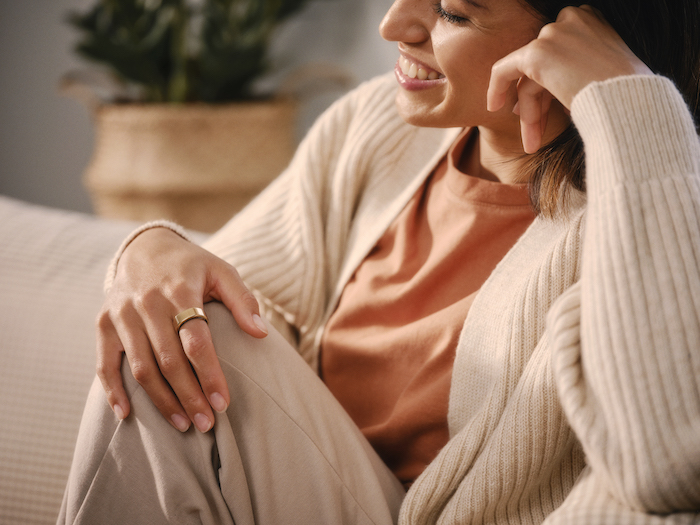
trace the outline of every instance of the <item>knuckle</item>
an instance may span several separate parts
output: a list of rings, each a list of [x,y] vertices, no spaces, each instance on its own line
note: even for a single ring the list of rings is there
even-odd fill
[[[195,362],[201,360],[201,358],[205,356],[209,349],[209,345],[206,338],[199,334],[194,334],[190,332],[185,333],[181,332],[181,336],[183,339],[183,345],[186,354],[190,361]]]
[[[181,360],[170,354],[164,355],[159,355],[158,360],[158,365],[160,369],[162,374],[167,378],[172,377],[181,369],[182,364]]]
[[[257,300],[252,292],[246,288],[241,293],[239,296],[239,299],[244,305],[248,310],[257,310],[259,306]]]
[[[192,389],[194,390],[178,395],[178,399],[183,407],[188,411],[195,412],[206,413],[208,409],[208,405],[202,392],[198,389]]]
[[[242,288],[246,288],[244,282],[239,273],[236,267],[222,260],[219,262],[223,263],[223,273],[219,276],[223,278],[230,279],[238,283]]]
[[[131,362],[131,372],[134,378],[139,384],[143,386],[149,383],[152,376],[152,371],[143,363],[139,361]]]
[[[103,385],[109,383],[112,374],[110,369],[106,365],[104,361],[98,358],[96,365],[96,374],[103,384]]]
[[[153,289],[149,289],[142,292],[138,294],[134,297],[134,305],[139,312],[146,312],[151,311],[156,308],[160,301],[160,294],[158,290]]]
[[[528,46],[526,52],[524,72],[527,77],[537,82],[540,82],[540,73],[550,60],[551,52],[551,46],[548,40],[538,39],[531,43],[532,45]]]
[[[197,379],[201,387],[204,392],[209,392],[215,390],[219,390],[221,387],[215,371],[210,369],[205,370],[197,371]]]
[[[176,303],[181,304],[190,304],[192,301],[192,297],[197,295],[192,285],[186,280],[179,280],[169,285],[168,295],[173,298]]]
[[[121,303],[113,307],[112,307],[109,313],[109,316],[112,322],[120,322],[124,324],[129,324],[130,319],[132,319],[134,310],[132,305],[128,303]]]
[[[559,11],[556,21],[558,22],[562,22],[570,20],[578,15],[579,8],[572,6],[566,6]]]
[[[242,280],[238,271],[237,268],[232,265],[228,265],[228,266],[230,269],[234,278],[237,279]]]
[[[543,37],[533,40],[530,46],[528,46],[527,51],[527,60],[531,62],[538,62],[544,54],[548,52],[550,45],[551,37]],[[549,31],[547,32],[551,33],[554,31]]]
[[[98,313],[95,319],[95,325],[98,331],[104,331],[110,328],[112,323],[108,309],[104,308]]]
[[[500,59],[494,63],[491,68],[492,75],[498,76],[505,66],[504,61],[503,59]]]
[[[550,23],[543,26],[540,30],[538,37],[539,40],[545,40],[549,39],[556,38],[556,34],[558,33],[558,27],[556,23]]]

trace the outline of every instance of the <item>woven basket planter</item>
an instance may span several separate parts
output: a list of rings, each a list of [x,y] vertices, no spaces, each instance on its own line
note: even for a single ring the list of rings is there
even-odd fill
[[[172,220],[188,228],[208,232],[215,231],[271,182],[289,163],[295,147],[296,102],[289,100],[218,105],[193,104],[189,105],[146,104],[104,105],[97,108],[95,114],[97,133],[94,155],[85,173],[85,183],[92,197],[96,213],[105,217],[143,221],[164,218]]]

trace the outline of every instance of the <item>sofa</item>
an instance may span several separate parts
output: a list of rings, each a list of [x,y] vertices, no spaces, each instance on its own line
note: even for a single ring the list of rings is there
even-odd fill
[[[137,224],[129,222],[100,219],[90,215],[47,208],[0,196],[0,332],[2,336],[0,353],[0,524],[55,524],[68,474],[84,403],[95,374],[95,338],[94,321],[103,299],[102,283],[109,261],[123,239]]]

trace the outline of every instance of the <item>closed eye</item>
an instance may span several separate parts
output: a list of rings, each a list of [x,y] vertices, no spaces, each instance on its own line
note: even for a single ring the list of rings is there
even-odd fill
[[[454,24],[460,25],[469,22],[468,18],[463,17],[447,12],[442,6],[440,2],[436,2],[434,5],[434,11],[442,18],[448,22]]]

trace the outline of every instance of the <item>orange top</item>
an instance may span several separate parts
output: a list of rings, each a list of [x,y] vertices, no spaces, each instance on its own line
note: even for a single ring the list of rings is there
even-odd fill
[[[456,165],[471,134],[465,131],[456,141],[446,156],[371,251],[345,287],[336,310],[328,322],[321,343],[321,375],[328,387],[353,419],[381,457],[404,485],[410,485],[448,441],[447,412],[452,369],[458,339],[469,309],[479,289],[498,263],[531,223],[535,215],[529,203],[526,184],[509,185],[469,176],[459,171]]]

